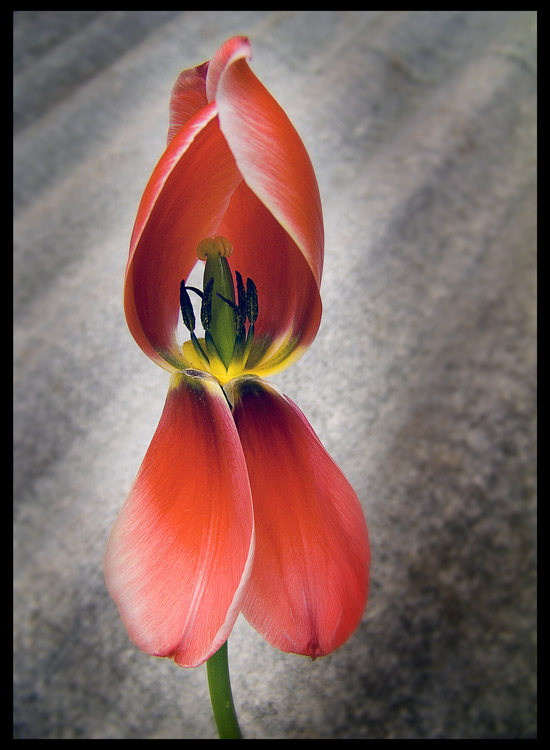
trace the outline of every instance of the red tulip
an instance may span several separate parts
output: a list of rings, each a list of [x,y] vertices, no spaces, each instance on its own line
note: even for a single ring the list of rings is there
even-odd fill
[[[106,581],[132,639],[148,653],[173,657],[179,665],[195,666],[206,660],[225,642],[240,610],[268,641],[282,650],[316,657],[331,652],[347,639],[361,619],[367,598],[369,553],[366,525],[357,496],[296,406],[262,379],[293,363],[313,341],[321,320],[320,287],[323,257],[323,220],[317,183],[307,152],[287,116],[249,69],[250,44],[245,37],[236,37],[225,43],[211,61],[179,75],[172,94],[168,144],[145,190],[134,227],[125,278],[124,303],[129,329],[145,354],[173,374],[163,415],[129,496],[116,521],[106,550]],[[199,257],[205,266],[203,290],[185,284]],[[204,336],[195,334],[196,316],[190,298],[199,296]],[[191,339],[178,341],[180,314]]]

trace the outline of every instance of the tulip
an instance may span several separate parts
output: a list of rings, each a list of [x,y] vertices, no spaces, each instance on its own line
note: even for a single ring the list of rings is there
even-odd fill
[[[249,68],[250,44],[245,37],[235,37],[226,42],[209,62],[180,74],[172,93],[167,147],[147,184],[136,218],[125,275],[124,304],[129,330],[146,355],[170,373],[169,390],[160,422],[134,483],[111,532],[105,556],[106,582],[132,640],[147,653],[173,658],[178,665],[194,667],[210,659],[225,643],[240,612],[275,648],[315,658],[332,652],[352,634],[364,613],[368,588],[369,548],[366,524],[357,496],[296,405],[263,378],[290,366],[314,340],[321,320],[320,288],[324,246],[321,203],[315,175],[304,146],[288,118]],[[204,264],[203,289],[188,284],[195,264]]]

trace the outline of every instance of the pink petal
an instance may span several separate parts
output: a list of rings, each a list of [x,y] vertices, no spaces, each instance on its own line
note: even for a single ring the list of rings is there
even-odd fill
[[[340,470],[324,449],[304,416],[293,403],[265,382],[253,377],[232,380],[233,413],[246,458],[254,506],[256,541],[253,569],[243,606],[243,613],[251,624],[274,646],[284,651],[306,654],[314,658],[328,653],[340,646],[356,628],[364,611],[368,591],[370,554],[366,524],[358,498]]]
[[[173,376],[162,417],[129,496],[116,521],[108,543],[105,559],[106,581],[131,637],[139,647],[150,654],[172,657],[182,666],[196,666],[206,660],[225,642],[237,617],[249,573],[253,538],[253,518],[250,493],[245,463],[237,432],[221,388],[209,375],[188,371]]]

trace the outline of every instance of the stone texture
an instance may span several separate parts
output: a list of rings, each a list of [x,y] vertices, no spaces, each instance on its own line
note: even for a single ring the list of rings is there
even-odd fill
[[[15,242],[14,247],[14,492],[15,507],[14,736],[19,739],[118,739],[215,738],[204,669],[184,670],[141,653],[130,643],[103,582],[102,558],[107,536],[153,434],[164,403],[168,376],[145,358],[127,332],[120,300],[130,233],[141,192],[165,144],[169,92],[179,71],[207,59],[226,38],[238,32],[251,36],[254,69],[289,114],[306,143],[317,172],[324,205],[327,236],[322,329],[307,355],[274,382],[301,407],[360,495],[369,525],[373,553],[371,598],[360,629],[338,652],[315,662],[274,651],[240,618],[229,643],[234,695],[246,738],[531,738],[536,736],[536,204],[536,13],[532,11],[243,11],[14,11]]]

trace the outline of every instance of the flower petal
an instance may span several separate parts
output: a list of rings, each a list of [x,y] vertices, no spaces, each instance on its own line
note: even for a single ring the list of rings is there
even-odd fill
[[[195,249],[201,240],[215,233],[233,192],[242,179],[229,148],[219,129],[214,103],[202,110],[177,132],[158,163],[142,197],[132,237],[125,281],[124,300],[127,323],[136,341],[148,356],[168,370],[182,369],[186,365],[175,337],[179,313],[179,287],[182,279],[187,279],[197,260]]]
[[[342,644],[358,625],[365,607],[368,590],[370,553],[366,525],[358,498],[340,470],[324,449],[304,416],[294,404],[268,384],[258,378],[246,377],[231,382],[229,391],[234,404],[233,414],[245,453],[254,505],[256,542],[253,569],[243,606],[243,613],[251,624],[274,646],[282,650],[316,657],[327,654]]]
[[[216,98],[219,79],[227,66],[239,59],[248,59],[251,55],[251,46],[247,36],[236,36],[227,40],[219,49],[215,54],[209,64],[206,85],[206,92],[208,101],[211,102]]]
[[[304,257],[297,247],[294,241],[245,183],[241,183],[233,194],[227,211],[218,230],[220,234],[231,239],[233,245],[232,266],[244,276],[253,279],[258,291],[259,314],[255,326],[254,349],[251,355],[249,367],[258,374],[267,375],[285,368],[299,357],[314,340],[321,321],[322,305],[318,287]]]
[[[239,38],[240,42],[232,41],[231,54],[225,56],[226,66],[216,72],[217,82],[215,97],[218,109],[220,126],[246,183],[291,237],[305,257],[316,282],[320,286],[323,262],[324,236],[321,202],[315,174],[305,147],[286,114],[252,72],[246,58],[251,55],[247,39]]]
[[[129,496],[116,521],[108,543],[105,559],[106,582],[132,639],[142,650],[155,655],[173,657],[181,666],[196,666],[206,660],[225,642],[237,617],[250,569],[253,543],[253,513],[245,463],[237,432],[222,390],[212,377],[195,371],[187,371],[173,376],[164,412]]]
[[[321,203],[315,175],[305,147],[285,113],[251,71],[247,61],[252,54],[247,37],[236,37],[226,42],[213,59],[207,74],[207,93],[210,100],[215,96],[221,129],[228,142],[244,180],[233,195],[218,232],[231,239],[234,249],[233,262],[240,272],[253,279],[258,290],[260,313],[255,328],[255,347],[248,367],[256,373],[266,375],[283,369],[300,356],[314,339],[320,324],[322,308],[319,292],[322,271],[324,241]]]
[[[168,134],[168,144],[172,140],[178,131],[187,124],[189,120],[201,111],[208,103],[206,96],[206,79],[209,63],[206,62],[194,68],[182,71],[178,77],[172,91],[170,103],[170,122]]]

